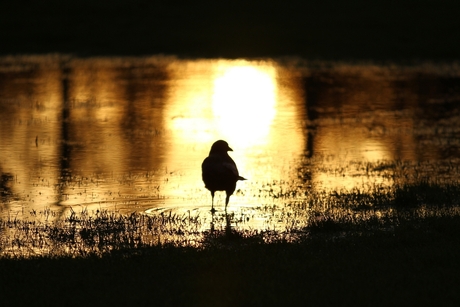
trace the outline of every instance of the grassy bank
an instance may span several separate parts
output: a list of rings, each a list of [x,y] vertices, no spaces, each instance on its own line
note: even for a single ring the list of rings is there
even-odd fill
[[[411,226],[407,225],[394,232],[381,232],[368,236],[349,236],[341,238],[317,237],[293,244],[279,242],[268,244],[252,242],[246,245],[244,239],[228,240],[216,246],[205,249],[183,248],[163,246],[140,249],[133,253],[112,253],[101,258],[93,257],[72,259],[67,257],[0,260],[1,306],[26,305],[109,306],[143,305],[196,306],[274,306],[299,304],[317,306],[376,306],[431,305],[456,306],[460,300],[458,289],[460,281],[460,239],[457,234],[460,230],[460,217],[443,217],[424,220]]]

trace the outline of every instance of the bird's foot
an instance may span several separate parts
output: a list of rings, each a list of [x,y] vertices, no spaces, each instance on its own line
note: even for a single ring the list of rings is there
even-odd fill
[[[216,210],[215,208],[211,208],[210,212],[213,214],[217,211]]]

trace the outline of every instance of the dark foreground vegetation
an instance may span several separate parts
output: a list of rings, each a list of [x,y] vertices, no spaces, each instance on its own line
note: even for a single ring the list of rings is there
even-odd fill
[[[73,259],[69,257],[18,259],[1,259],[0,264],[0,305],[5,306],[24,306],[28,305],[53,306],[114,306],[138,305],[143,306],[286,306],[298,305],[311,306],[456,306],[460,301],[458,286],[460,282],[460,218],[456,217],[432,218],[402,226],[394,232],[381,232],[368,236],[351,236],[333,239],[329,236],[320,236],[294,244],[281,242],[265,244],[253,239],[245,239],[235,235],[232,239],[216,236],[217,244],[205,249],[166,246],[145,248],[125,253],[121,251],[103,256]]]
[[[60,228],[11,220],[2,222],[3,229],[18,230],[11,233],[16,239],[9,241],[3,239],[3,256],[0,260],[0,306],[7,306],[125,306],[129,305],[150,306],[332,306],[457,306],[460,301],[460,215],[456,204],[460,187],[454,184],[440,185],[421,183],[401,187],[389,194],[369,195],[355,192],[329,196],[334,202],[321,201],[308,224],[279,232],[238,230],[225,228],[203,231],[197,241],[173,239],[167,242],[148,241],[148,237],[139,236],[139,229],[156,229],[162,225],[169,225],[165,232],[170,233],[175,229],[181,229],[180,234],[197,232],[187,226],[183,218],[165,216],[141,220],[140,215],[122,216],[102,214],[94,217],[72,214]],[[31,249],[31,245],[49,252],[44,254],[18,253],[23,249]],[[322,210],[324,205],[331,207],[331,203],[342,208]],[[49,240],[39,245],[40,239],[46,236]],[[60,250],[49,241],[62,246]],[[10,247],[13,253],[5,253]]]

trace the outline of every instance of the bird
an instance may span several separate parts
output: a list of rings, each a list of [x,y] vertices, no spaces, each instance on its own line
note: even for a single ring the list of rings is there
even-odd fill
[[[236,164],[228,154],[228,151],[234,151],[229,146],[227,142],[223,140],[218,140],[212,144],[208,157],[207,156],[204,160],[202,164],[202,178],[206,188],[211,192],[212,200],[212,207],[211,212],[214,212],[214,196],[216,191],[226,191],[225,210],[226,210],[230,197],[235,190],[237,181],[241,180],[245,180],[247,179],[241,176],[240,177]]]

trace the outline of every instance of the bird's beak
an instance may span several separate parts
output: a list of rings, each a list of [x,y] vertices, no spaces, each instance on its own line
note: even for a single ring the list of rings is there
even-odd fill
[[[227,150],[229,151],[233,151],[233,149],[229,147],[228,148]]]

